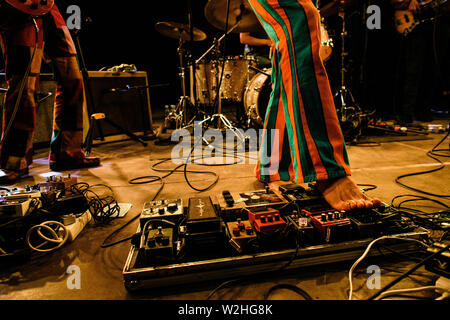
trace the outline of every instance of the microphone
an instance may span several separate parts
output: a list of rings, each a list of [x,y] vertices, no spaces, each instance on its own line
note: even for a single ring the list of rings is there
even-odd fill
[[[148,88],[150,86],[134,86],[126,85],[125,87],[121,88],[111,88],[105,91],[108,92],[127,92],[133,90],[139,90]]]

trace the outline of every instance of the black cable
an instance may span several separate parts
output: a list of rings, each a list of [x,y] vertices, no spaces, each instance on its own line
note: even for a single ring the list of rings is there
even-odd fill
[[[289,284],[277,284],[269,289],[267,293],[265,294],[264,299],[264,300],[268,300],[268,299],[273,292],[277,290],[284,289],[290,290],[298,294],[307,300],[314,300],[306,291],[297,286]]]
[[[441,216],[449,212],[450,207],[446,204],[438,200],[417,195],[411,195],[400,195],[393,198],[391,202],[392,207],[398,210],[398,213],[409,218],[411,220],[416,224],[424,227],[428,229],[437,230],[443,230],[447,228],[443,223],[449,223],[449,219]],[[443,207],[448,210],[433,212],[425,212],[421,210],[402,206],[405,203],[415,201],[427,201],[435,203]],[[407,199],[402,201],[396,205],[394,203],[396,199],[404,198],[406,197],[410,197],[413,199]]]
[[[132,239],[134,235],[117,241],[109,244],[105,243],[129,225],[138,218],[140,217],[141,213],[139,213],[126,223],[117,229],[115,230],[105,238],[101,245],[101,248],[107,248]],[[164,183],[161,177],[156,177],[157,179],[153,181],[161,180],[161,184],[155,195],[153,197],[151,201],[154,201],[158,196],[162,190],[164,186]],[[133,183],[136,184],[138,183]]]
[[[198,139],[198,141],[194,144],[186,158],[185,162],[183,166],[183,172],[186,182],[193,190],[201,192],[206,191],[213,187],[218,181],[219,177],[216,173],[212,172],[208,172],[206,171],[203,173],[208,174],[212,174],[216,176],[216,178],[214,182],[205,188],[201,189],[199,189],[193,186],[190,182],[187,176],[188,171],[187,168],[190,159],[192,154],[196,147],[198,143],[202,143],[203,139]]]
[[[296,249],[294,254],[286,264],[281,267],[278,271],[281,271],[285,269],[289,266],[290,266],[297,256],[300,248],[300,235],[301,231],[294,225],[294,226],[296,233]],[[295,200],[290,203],[292,203],[296,206],[297,210],[297,213],[300,214],[301,212],[301,210],[299,205]],[[287,230],[292,223],[292,222],[286,226],[285,230]]]
[[[236,278],[222,283],[222,284],[217,287],[212,291],[210,293],[206,298],[206,300],[209,300],[216,292],[225,287],[235,282],[242,281],[247,281],[250,279],[246,278]]]
[[[392,281],[388,284],[386,285],[376,293],[370,297],[369,296],[368,300],[372,300],[376,298],[384,292],[411,274],[423,265],[427,263],[430,260],[439,255],[450,248],[450,244],[449,244],[431,255],[424,259],[409,270],[396,279]]]
[[[401,175],[395,179],[395,182],[403,187],[417,192],[436,197],[445,198],[450,198],[450,195],[448,195],[436,194],[415,188],[407,185],[399,181],[402,179],[408,177],[426,174],[435,172],[441,170],[445,168],[445,164],[439,159],[434,156],[443,156],[435,154],[435,151],[441,151],[436,148],[443,143],[448,137],[450,133],[450,131],[449,131],[438,144],[435,145],[431,150],[426,153],[426,155],[436,161],[440,164],[439,168],[413,173]]]
[[[400,195],[395,197],[391,200],[391,206],[397,208],[402,208],[401,206],[403,203],[415,201],[428,201],[433,202],[442,206],[448,209],[450,209],[450,207],[444,203],[440,201],[435,199],[429,198],[423,196],[408,194],[404,195]],[[405,197],[414,197],[414,199],[410,199],[404,200],[398,204],[394,206],[394,202],[396,199],[403,198]]]

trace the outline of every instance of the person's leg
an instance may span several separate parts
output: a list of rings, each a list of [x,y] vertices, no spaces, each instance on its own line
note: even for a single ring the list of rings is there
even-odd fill
[[[33,134],[35,129],[36,113],[36,105],[35,96],[38,86],[43,49],[42,19],[37,19],[37,24],[40,30],[37,36],[37,45],[35,51],[36,33],[32,21],[22,24],[18,28],[2,33],[1,37],[3,54],[5,58],[6,75],[8,90],[4,100],[2,145],[0,147],[2,175],[0,179],[0,183],[13,183],[28,174],[28,168],[32,161]],[[31,68],[28,77],[23,81],[31,60]],[[23,86],[20,102],[17,106],[18,97]]]
[[[279,54],[274,51],[272,63],[272,90],[267,110],[264,121],[263,132],[261,143],[260,154],[256,168],[256,175],[261,182],[269,182],[275,189],[279,184],[289,183],[296,178],[292,163],[292,155],[286,125],[282,97],[282,86],[279,66],[278,64]]]
[[[273,95],[277,95],[278,85],[280,98],[279,102],[283,107],[284,114],[277,113],[277,120],[284,117],[286,125],[282,128],[278,126],[279,122],[274,119],[268,110],[265,128],[269,130],[273,128],[279,129],[280,141],[278,148],[273,148],[274,142],[263,144],[261,154],[267,154],[273,168],[275,163],[281,164],[290,155],[290,162],[289,178],[297,183],[318,181],[317,185],[328,202],[337,209],[349,209],[357,207],[367,207],[378,204],[378,200],[373,201],[365,196],[349,176],[350,172],[346,150],[325,68],[319,55],[320,43],[320,22],[318,12],[310,0],[284,0],[283,2],[275,0],[249,0],[264,28],[276,45],[278,58],[273,62],[277,64],[278,72],[274,74],[274,90]],[[262,181],[287,180],[272,172],[265,176],[257,170],[257,177]],[[290,153],[284,152],[284,142],[287,137],[289,143]],[[270,153],[274,150],[283,150],[275,156]]]
[[[45,53],[51,60],[53,65],[58,85],[55,99],[53,133],[49,155],[50,167],[53,170],[60,170],[87,167],[98,166],[101,161],[97,158],[87,158],[81,148],[83,135],[83,111],[84,93],[83,80],[77,59],[75,46],[68,29],[62,17],[55,6],[47,18],[47,43]]]

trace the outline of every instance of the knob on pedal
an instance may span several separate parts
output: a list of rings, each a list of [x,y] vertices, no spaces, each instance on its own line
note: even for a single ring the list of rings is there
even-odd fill
[[[239,217],[237,220],[237,226],[239,229],[240,230],[244,230],[245,228],[244,222],[243,224],[242,221]]]

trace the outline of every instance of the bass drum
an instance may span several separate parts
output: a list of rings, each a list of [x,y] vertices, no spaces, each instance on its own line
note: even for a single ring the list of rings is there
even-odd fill
[[[246,115],[249,121],[251,121],[256,127],[261,128],[264,126],[264,123],[271,92],[272,90],[272,84],[270,75],[272,70],[271,68],[263,70],[265,73],[259,73],[254,76],[250,82],[244,93],[243,99]]]

